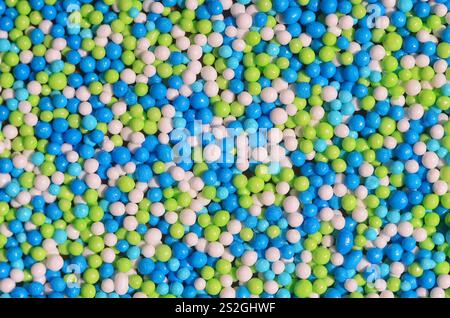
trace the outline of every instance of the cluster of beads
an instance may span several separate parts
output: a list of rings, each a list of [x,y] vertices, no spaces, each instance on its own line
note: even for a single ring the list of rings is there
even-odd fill
[[[0,0],[0,297],[77,297],[90,298],[145,297],[304,298],[329,297],[450,297],[450,144],[449,101],[450,14],[445,0]]]

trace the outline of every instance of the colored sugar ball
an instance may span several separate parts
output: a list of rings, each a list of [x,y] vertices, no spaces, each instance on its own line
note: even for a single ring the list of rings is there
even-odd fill
[[[0,298],[351,298],[450,298],[450,170],[449,77],[450,37],[448,5],[445,1],[249,0],[82,0],[0,0]]]

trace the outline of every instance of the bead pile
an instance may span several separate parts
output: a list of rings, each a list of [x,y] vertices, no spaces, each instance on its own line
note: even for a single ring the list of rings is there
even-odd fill
[[[311,298],[370,297],[450,297],[450,170],[449,77],[450,37],[448,1],[439,0],[0,0],[0,297],[104,298],[135,297]]]

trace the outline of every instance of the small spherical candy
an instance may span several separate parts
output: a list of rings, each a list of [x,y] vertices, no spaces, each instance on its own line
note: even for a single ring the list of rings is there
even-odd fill
[[[31,9],[42,12],[43,23],[20,1],[0,8],[0,52],[5,66],[0,78],[4,106],[0,106],[2,136],[0,152],[0,225],[5,224],[0,241],[5,258],[0,264],[0,290],[10,297],[106,297],[227,297],[361,297],[443,297],[448,286],[448,267],[443,249],[449,238],[443,231],[450,202],[448,191],[448,90],[446,78],[449,32],[444,19],[447,10],[440,2],[382,1],[389,17],[364,18],[371,4],[341,1],[291,3],[285,0],[248,2],[208,1],[202,4],[190,0],[183,4],[170,0],[140,6],[121,0],[115,6],[109,1],[92,11],[83,5],[81,12],[90,24],[82,27],[65,24],[60,17],[66,7],[31,0]],[[83,284],[78,288],[66,288],[66,267],[70,263],[83,269]],[[372,287],[365,279],[369,266],[379,266],[381,276]],[[46,269],[59,274],[44,286]],[[36,278],[32,284],[24,283],[28,271]],[[29,23],[40,26],[19,36]]]

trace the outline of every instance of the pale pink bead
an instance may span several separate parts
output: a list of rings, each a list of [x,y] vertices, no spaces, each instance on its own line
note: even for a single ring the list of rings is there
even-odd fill
[[[341,138],[343,138],[347,137],[350,131],[349,130],[348,126],[344,124],[339,124],[341,125],[336,126],[334,130],[335,135]]]
[[[435,72],[440,73],[445,73],[447,69],[448,66],[446,61],[442,59],[438,59],[434,64],[433,67],[435,71]]]
[[[223,37],[220,33],[214,32],[208,35],[208,44],[212,47],[220,47],[223,43]]]
[[[295,96],[294,92],[293,91],[289,89],[286,89],[280,92],[280,97],[279,97],[282,104],[291,104],[294,102]]]
[[[443,289],[447,289],[450,288],[450,275],[448,274],[442,274],[438,276],[437,281],[438,286]]]
[[[333,253],[331,257],[331,263],[336,266],[339,266],[343,264],[344,260],[344,258],[342,254],[338,253]]]
[[[110,213],[115,216],[120,216],[124,214],[125,212],[125,207],[123,203],[119,202],[115,202],[111,204],[109,210],[110,208]]]
[[[414,239],[418,242],[420,242],[424,241],[427,237],[427,233],[425,229],[421,228],[418,228],[413,231],[413,235]]]
[[[111,27],[109,25],[105,24],[99,27],[96,32],[97,35],[103,37],[108,37],[112,32]]]
[[[96,174],[89,174],[85,177],[85,181],[88,187],[92,189],[98,189],[101,185],[101,178]]]
[[[18,134],[18,130],[15,126],[11,125],[7,124],[9,125],[4,126],[4,127],[2,130],[3,134],[5,138],[11,140],[15,138]]]
[[[178,217],[177,213],[173,211],[168,211],[164,216],[165,221],[170,224],[173,224],[177,222]]]
[[[341,230],[345,225],[345,219],[343,216],[339,215],[335,215],[332,219],[331,222],[334,228],[338,230]],[[357,214],[354,215],[358,218],[363,219],[364,215],[364,213],[360,213],[360,211],[359,210]]]
[[[396,235],[397,233],[397,227],[395,224],[391,223],[388,223],[383,229],[383,234],[389,237],[392,237]]]
[[[394,298],[394,293],[389,290],[383,290],[380,294],[380,298]]]
[[[320,219],[324,221],[330,221],[334,217],[334,213],[332,209],[328,207],[327,207],[320,209],[319,215]]]
[[[313,258],[311,251],[307,250],[303,250],[300,255],[300,256],[302,262],[307,263],[311,262]]]
[[[251,27],[252,23],[252,18],[249,14],[245,13],[241,13],[237,18],[236,21],[236,25],[240,28],[244,29],[248,29]]]
[[[203,46],[207,44],[207,37],[203,34],[198,34],[196,35],[195,35],[194,39],[194,43],[200,46]]]
[[[264,205],[268,206],[272,205],[275,201],[275,196],[273,192],[269,191],[264,191],[260,196],[260,200]]]
[[[237,28],[231,25],[225,28],[225,35],[229,36],[227,37],[235,38],[237,34]]]
[[[443,74],[436,74],[433,78],[431,82],[432,86],[435,88],[440,88],[446,84],[447,80],[445,75]]]
[[[320,106],[313,106],[310,111],[311,118],[317,120],[319,120],[323,118],[325,114],[325,110]]]
[[[250,280],[253,274],[250,267],[248,266],[243,265],[238,268],[236,272],[236,276],[241,283],[244,283]]]
[[[388,96],[388,90],[384,87],[380,86],[376,88],[375,88],[373,92],[374,98],[379,101],[381,101],[385,100]]]
[[[54,271],[59,271],[63,266],[64,262],[63,258],[59,255],[48,255],[46,261],[46,267],[51,270]]]
[[[440,196],[444,195],[448,190],[448,185],[445,181],[439,180],[433,184],[433,189],[434,193]]]
[[[374,45],[370,50],[370,54],[373,60],[380,61],[385,57],[386,53],[385,49],[380,45]]]
[[[427,152],[423,155],[422,160],[422,162],[425,167],[429,169],[433,169],[434,168],[438,165],[439,161],[439,158],[435,152]]]
[[[154,56],[153,52],[147,51],[145,51],[140,54],[140,56],[141,60],[146,64],[152,64],[155,60],[155,54]]]
[[[52,49],[47,50],[47,51],[45,54],[45,58],[48,63],[52,63],[52,62],[61,60],[61,55],[60,51],[56,50],[51,48]]]
[[[37,175],[34,181],[34,187],[38,190],[42,191],[46,191],[50,185],[50,180],[47,176],[43,175]]]
[[[351,29],[353,26],[353,19],[351,16],[347,15],[340,17],[339,19],[338,26],[344,30]]]
[[[19,155],[14,156],[12,161],[13,161],[14,168],[15,167],[21,169],[25,167],[27,163],[27,157],[24,155],[19,154]]]
[[[354,42],[350,42],[349,49],[348,47],[348,52],[353,53],[351,54],[355,54],[360,51],[361,51],[361,47],[358,43]]]
[[[38,278],[44,276],[46,272],[46,268],[44,264],[42,263],[35,263],[35,264],[31,266],[31,273],[34,278]]]
[[[426,144],[420,141],[415,144],[414,143],[413,149],[414,153],[420,156],[421,155],[423,155],[426,151]]]
[[[273,144],[277,144],[281,142],[283,137],[283,133],[280,129],[275,127],[276,128],[272,128],[267,132],[269,141]]]
[[[41,92],[42,87],[40,83],[36,81],[32,81],[27,84],[27,89],[31,95],[39,95]]]
[[[433,139],[439,140],[443,138],[444,136],[444,129],[442,125],[438,124],[439,125],[434,125],[430,130],[430,134]]]
[[[0,187],[3,188],[11,182],[11,175],[9,174],[0,174]]]
[[[445,292],[442,288],[436,287],[431,290],[430,295],[431,298],[445,298]]]
[[[342,29],[338,26],[332,26],[328,28],[328,32],[330,32],[330,33],[335,35],[336,36],[340,36],[342,33]]]
[[[152,65],[146,65],[144,68],[144,72],[143,76],[147,77],[151,77],[156,74],[156,68]]]
[[[129,288],[129,283],[128,276],[124,273],[118,273],[115,275],[114,282],[114,288],[115,292],[119,295],[125,295],[127,292]]]
[[[220,297],[223,298],[228,299],[237,297],[236,296],[236,291],[231,287],[226,287],[222,289],[220,293]]]
[[[237,3],[233,3],[230,10],[232,15],[235,17],[242,13],[245,13],[245,6],[243,4]]]
[[[106,293],[110,293],[114,291],[114,281],[112,279],[108,278],[101,282],[101,289]]]
[[[117,44],[119,44],[123,42],[123,35],[119,33],[115,33],[110,36],[110,37],[113,42]]]
[[[409,160],[405,163],[405,167],[406,171],[410,173],[414,173],[418,171],[419,169],[419,164],[414,160]]]
[[[292,213],[291,213],[287,216],[288,224],[292,227],[296,227],[300,226],[303,222],[303,217],[300,213],[294,212]]]
[[[401,236],[406,237],[408,237],[412,235],[413,233],[414,228],[413,228],[412,224],[406,221],[405,222],[401,222],[398,226],[398,232]]]
[[[236,220],[231,220],[227,225],[227,230],[232,234],[236,234],[240,232],[242,227],[242,225],[240,221]]]
[[[156,246],[157,245],[161,242],[162,236],[162,234],[160,230],[156,228],[150,228],[146,233],[144,237],[146,243],[148,243]]]
[[[183,51],[187,50],[190,46],[190,42],[188,38],[184,36],[185,37],[180,37],[176,39],[175,43],[178,48]]]
[[[291,229],[287,231],[286,236],[286,237],[289,242],[294,244],[300,241],[301,237],[300,233],[296,230],[295,229]]]
[[[401,66],[406,69],[410,69],[414,67],[415,65],[415,60],[413,56],[409,55],[406,55],[401,58],[400,63]]]
[[[264,284],[264,291],[268,293],[268,294],[275,295],[279,288],[278,286],[278,283],[272,280],[270,281],[266,281]]]
[[[421,54],[415,57],[415,63],[417,66],[422,68],[429,65],[430,61],[429,57],[427,55]]]
[[[293,104],[289,104],[287,105],[286,106],[286,111],[289,116],[293,116],[297,113],[298,109],[297,111],[297,106],[296,106]]]
[[[311,267],[306,263],[299,263],[296,267],[295,272],[297,277],[301,279],[306,279],[310,277],[311,273]]]
[[[365,221],[367,219],[368,215],[367,211],[365,208],[361,207],[356,207],[352,213],[352,218],[359,223],[361,223]]]
[[[270,118],[272,122],[276,125],[281,125],[285,123],[287,121],[288,117],[287,113],[286,112],[283,108],[275,108],[271,111],[270,116]]]
[[[333,196],[333,190],[331,186],[329,185],[324,185],[320,187],[318,193],[319,197],[324,200],[330,200]]]
[[[214,81],[217,77],[217,73],[215,69],[211,66],[204,66],[201,70],[201,75],[204,80],[209,81]]]
[[[381,16],[376,18],[376,28],[382,29],[386,29],[389,26],[390,22],[389,17],[385,16]]]
[[[440,3],[433,6],[432,10],[436,15],[440,17],[444,17],[447,13],[448,11],[447,7],[443,4]]]
[[[337,25],[339,20],[338,16],[337,15],[332,13],[333,14],[328,14],[325,19],[325,22],[327,26],[332,27]]]
[[[27,50],[23,50],[25,51],[20,52],[19,57],[20,61],[25,64],[29,64],[32,60],[34,56],[32,52],[33,51]]]
[[[347,279],[344,284],[345,287],[347,291],[351,292],[355,292],[358,286],[357,282],[353,279]]]
[[[300,202],[296,196],[289,196],[285,198],[283,202],[283,207],[286,213],[292,213],[297,212],[300,206]],[[270,193],[272,193],[271,191]]]
[[[135,83],[136,79],[136,74],[132,69],[128,69],[128,68],[122,71],[120,75],[121,80],[130,85],[131,84]]]
[[[274,247],[271,247],[267,249],[265,253],[266,259],[271,262],[274,262],[280,259],[280,252],[278,248]]]
[[[433,183],[437,182],[440,176],[440,171],[437,169],[433,168],[428,171],[426,177],[428,182]]]
[[[202,54],[202,48],[199,46],[194,44],[189,47],[187,51],[188,57],[192,60],[198,60],[201,58]]]
[[[261,37],[264,41],[268,41],[272,40],[274,36],[274,32],[273,29],[266,27],[265,27],[261,29],[260,34],[261,32]]]
[[[288,83],[284,80],[281,78],[277,78],[272,81],[272,87],[279,93],[284,90],[287,90],[289,87]]]
[[[5,278],[0,281],[0,291],[7,294],[11,292],[16,286],[16,284],[14,280],[10,278]]]
[[[276,101],[278,97],[277,95],[278,95],[275,89],[271,87],[265,87],[261,92],[261,96],[262,100],[268,103],[272,103]]]
[[[205,160],[209,162],[213,162],[218,161],[222,154],[221,148],[218,145],[214,144],[208,144],[204,149],[203,153]]]
[[[327,102],[329,102],[335,100],[337,97],[337,90],[332,86],[325,86],[322,90],[321,95],[323,100]]]
[[[289,32],[285,31],[280,31],[276,33],[276,38],[278,42],[282,45],[288,45],[292,38],[292,36]]]
[[[228,287],[232,286],[233,283],[233,279],[231,275],[225,274],[220,277],[220,281],[223,287]]]
[[[145,257],[150,258],[154,256],[155,254],[155,247],[151,245],[147,244],[143,246],[142,251],[142,255]]]
[[[14,268],[10,272],[10,277],[14,282],[19,283],[17,282],[22,282],[24,278],[24,272],[22,270]]]
[[[358,169],[359,174],[364,177],[368,177],[372,175],[374,171],[374,167],[370,164],[366,162],[364,162]]]
[[[224,245],[224,246],[228,246],[232,244],[234,240],[234,238],[232,234],[228,232],[222,232],[222,233],[219,238],[220,243]]]
[[[76,90],[76,96],[79,100],[84,102],[88,100],[91,96],[91,95],[87,87],[86,86],[82,86]]]
[[[135,217],[133,216],[128,216],[124,218],[123,224],[124,228],[129,231],[132,231],[136,229],[138,225],[138,223]]]
[[[244,106],[247,106],[251,104],[252,102],[252,97],[249,93],[244,91],[245,92],[241,92],[238,96],[238,102]]]
[[[94,222],[96,223],[92,224],[91,229],[92,233],[96,235],[101,235],[105,232],[105,228],[103,224],[104,223],[98,222]]]
[[[409,130],[410,126],[409,120],[407,118],[403,118],[397,122],[397,129],[401,132],[407,132]]]
[[[284,271],[285,267],[284,263],[281,261],[276,261],[272,264],[271,268],[273,272],[277,275],[281,274]]]
[[[343,197],[346,193],[347,195],[347,190],[348,190],[346,186],[345,185],[341,183],[338,183],[333,186],[333,190],[334,194],[338,197]]]
[[[258,258],[258,256],[256,252],[254,251],[247,251],[241,256],[241,260],[243,264],[249,266],[253,266],[256,262]]]

